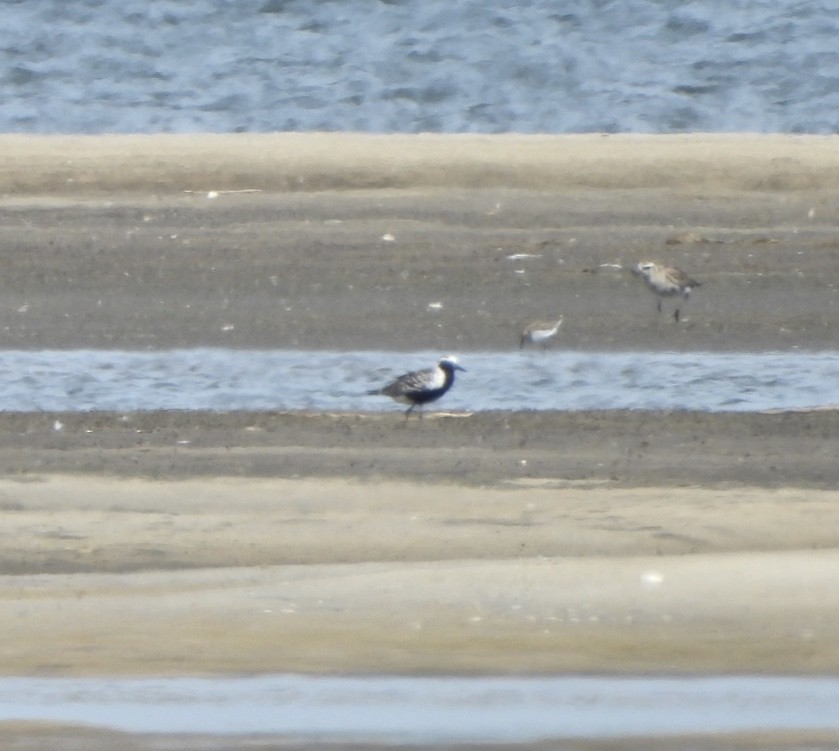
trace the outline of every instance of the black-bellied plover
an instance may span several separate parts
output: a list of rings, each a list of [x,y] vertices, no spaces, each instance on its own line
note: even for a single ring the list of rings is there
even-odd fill
[[[642,261],[632,270],[633,274],[642,277],[647,286],[657,297],[657,307],[659,314],[662,310],[662,300],[666,297],[680,296],[683,302],[688,300],[691,290],[695,287],[701,286],[701,283],[691,278],[679,268],[650,261]],[[680,311],[681,303],[677,303],[674,313],[674,318],[678,322],[680,318]]]
[[[415,407],[420,407],[420,418],[422,414],[421,409],[424,404],[435,401],[444,395],[453,385],[455,378],[455,371],[465,371],[454,356],[447,356],[440,359],[436,366],[426,369],[406,373],[382,388],[369,391],[368,395],[383,395],[391,397],[395,400],[410,405],[405,413],[406,420]]]
[[[527,325],[523,330],[520,337],[520,350],[526,343],[535,344],[540,344],[543,348],[547,347],[549,340],[555,336],[563,322],[563,315],[553,322],[535,321]]]

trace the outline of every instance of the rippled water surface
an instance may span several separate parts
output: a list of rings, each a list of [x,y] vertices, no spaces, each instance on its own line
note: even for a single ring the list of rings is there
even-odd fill
[[[831,133],[839,131],[839,57],[836,53],[839,7],[833,0],[702,0],[687,2],[636,0],[559,3],[554,0],[487,2],[483,0],[412,0],[313,2],[306,0],[193,0],[189,2],[124,0],[5,1],[0,29],[0,132],[153,132],[318,130],[480,132],[610,132],[769,131]]]
[[[137,732],[277,733],[296,738],[414,742],[524,742],[547,738],[598,738],[637,735],[737,732],[751,730],[839,729],[839,679],[779,678],[760,676],[704,678],[609,678],[587,677],[535,678],[396,678],[310,677],[282,675],[234,679],[56,679],[16,678],[0,680],[0,720],[20,719],[80,722]]]
[[[382,411],[404,409],[386,397],[365,395],[367,391],[408,370],[426,367],[437,361],[439,353],[292,351],[249,351],[218,349],[190,349],[146,352],[85,350],[0,352],[0,409],[10,411],[152,410],[157,409]],[[471,352],[459,358],[468,372],[460,373],[452,390],[432,407],[447,410],[553,410],[624,409],[724,411],[751,411],[815,407],[839,404],[839,352],[804,353],[792,352],[749,353],[606,353],[527,350],[523,352]]]

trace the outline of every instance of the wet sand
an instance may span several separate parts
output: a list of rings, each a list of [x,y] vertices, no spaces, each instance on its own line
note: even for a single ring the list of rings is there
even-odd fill
[[[397,407],[392,415],[204,413],[0,415],[0,508],[2,512],[2,672],[8,675],[181,675],[268,672],[656,673],[681,672],[835,674],[839,668],[837,412],[832,410],[743,416],[621,412],[436,414],[405,424]],[[398,137],[278,136],[59,138],[1,137],[2,348],[207,346],[460,351],[515,348],[521,323],[562,312],[567,318],[557,345],[585,349],[836,349],[837,339],[839,139],[815,137]],[[681,325],[656,314],[654,300],[625,269],[646,256],[679,264],[704,283],[686,305]]]
[[[515,348],[523,324],[563,313],[562,346],[586,349],[814,349],[839,347],[835,294],[839,249],[835,211],[839,196],[839,139],[769,136],[383,137],[297,134],[272,136],[0,137],[0,193],[2,197],[2,347],[80,347],[135,348],[189,346],[469,351]],[[655,315],[655,301],[625,269],[648,256],[677,264],[703,283],[685,307],[682,327]]]

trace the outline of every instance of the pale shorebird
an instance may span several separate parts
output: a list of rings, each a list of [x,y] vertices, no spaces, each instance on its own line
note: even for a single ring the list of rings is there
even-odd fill
[[[405,413],[406,421],[413,409],[420,406],[420,417],[422,417],[421,409],[424,404],[435,401],[444,395],[453,385],[455,378],[455,371],[465,371],[454,356],[446,356],[439,360],[436,366],[426,369],[406,373],[382,388],[369,391],[367,395],[383,395],[388,396],[399,402],[410,405]]]
[[[657,297],[657,307],[659,314],[662,310],[662,300],[666,297],[680,296],[683,302],[688,300],[691,290],[695,287],[701,286],[701,283],[691,278],[679,268],[650,261],[642,261],[632,270],[633,274],[642,277],[647,286]],[[674,318],[678,322],[680,318],[680,308],[682,303],[678,303],[674,312]]]
[[[543,348],[547,347],[548,341],[555,336],[563,322],[563,316],[561,316],[555,321],[550,322],[540,321],[534,321],[527,325],[523,330],[520,337],[520,349],[522,349],[526,343],[535,344],[541,344]]]

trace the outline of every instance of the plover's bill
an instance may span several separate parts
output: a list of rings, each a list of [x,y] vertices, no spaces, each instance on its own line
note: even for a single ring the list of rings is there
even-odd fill
[[[422,370],[409,372],[399,377],[382,388],[369,391],[368,395],[383,395],[391,397],[395,400],[409,405],[405,414],[406,420],[415,407],[421,407],[427,403],[435,401],[444,395],[453,385],[455,378],[455,371],[465,371],[454,356],[447,356],[440,359],[436,366]]]
[[[701,286],[701,283],[691,278],[679,268],[650,261],[642,261],[632,270],[633,274],[642,277],[647,286],[657,297],[657,308],[660,313],[662,311],[662,298],[677,296],[681,297],[683,302],[688,300],[691,290],[695,287]],[[674,314],[675,321],[679,321],[681,302],[677,304]]]
[[[520,350],[526,343],[539,344],[545,349],[549,340],[555,336],[563,322],[563,315],[553,322],[535,321],[529,324],[523,329],[520,339]]]

